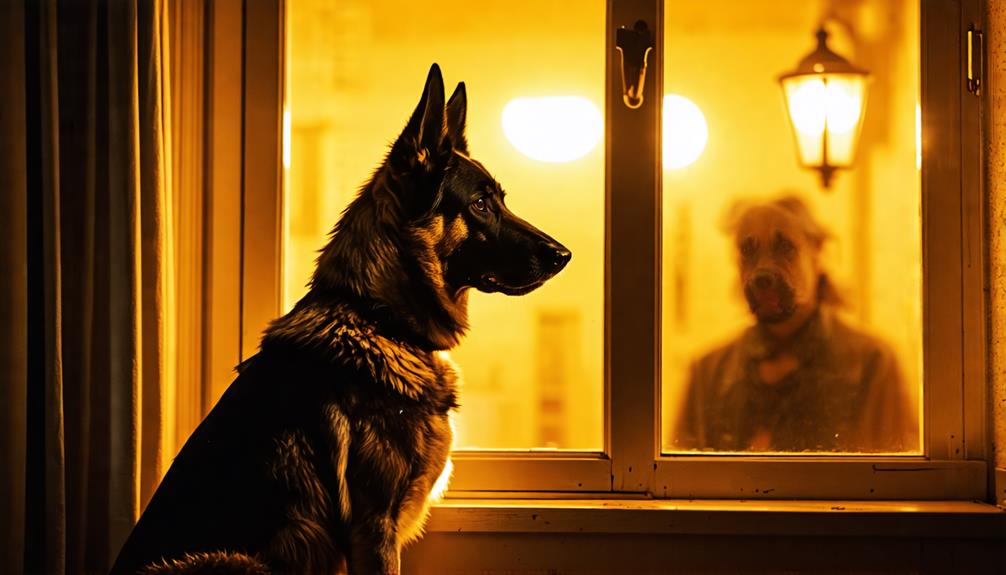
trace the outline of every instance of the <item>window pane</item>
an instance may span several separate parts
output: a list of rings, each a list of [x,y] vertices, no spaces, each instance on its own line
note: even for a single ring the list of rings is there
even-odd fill
[[[667,452],[919,453],[922,374],[921,264],[918,103],[919,99],[919,5],[905,0],[836,0],[831,2],[719,0],[667,0],[665,11],[665,109],[663,209],[662,404],[663,449]],[[865,99],[855,74],[795,78],[803,83],[787,83],[788,106],[779,80],[819,45],[815,33],[823,21],[828,48],[870,73]],[[827,154],[830,165],[843,167],[858,135],[858,149],[852,166],[833,173],[825,190],[821,171],[801,167],[800,160],[819,163]],[[856,125],[862,101],[867,101],[860,131]]]
[[[387,0],[299,0],[288,3],[288,88],[290,154],[285,198],[286,236],[284,259],[285,305],[288,310],[306,291],[316,256],[338,216],[381,161],[416,106],[431,62],[440,63],[449,95],[459,80],[466,83],[468,99],[468,143],[473,157],[483,163],[507,191],[506,202],[513,212],[563,243],[574,255],[563,272],[532,293],[519,297],[474,292],[469,295],[470,333],[451,354],[463,374],[456,442],[459,448],[601,450],[603,446],[603,357],[604,163],[603,124],[605,4],[571,0],[551,2],[513,1],[416,3]]]

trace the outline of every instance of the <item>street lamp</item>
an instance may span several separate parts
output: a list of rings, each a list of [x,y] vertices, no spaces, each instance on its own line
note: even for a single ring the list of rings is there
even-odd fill
[[[830,188],[832,177],[837,169],[849,168],[854,161],[857,143],[865,110],[869,72],[852,65],[849,61],[832,51],[827,44],[828,34],[822,26],[816,33],[818,43],[817,48],[801,60],[795,69],[779,78],[785,97],[788,115],[794,134],[800,163],[805,167],[820,171],[823,188]]]

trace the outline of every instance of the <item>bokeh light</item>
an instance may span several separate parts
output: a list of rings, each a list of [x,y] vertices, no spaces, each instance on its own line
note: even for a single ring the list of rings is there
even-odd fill
[[[676,94],[668,94],[664,96],[663,111],[663,165],[665,169],[675,170],[684,168],[695,162],[704,150],[708,139],[708,129],[704,115],[697,105],[686,97]]]
[[[567,162],[583,157],[597,145],[603,133],[603,119],[597,107],[588,99],[580,96],[552,96],[548,97],[523,97],[512,100],[504,107],[502,115],[502,126],[507,139],[523,154],[535,160],[554,163]]]

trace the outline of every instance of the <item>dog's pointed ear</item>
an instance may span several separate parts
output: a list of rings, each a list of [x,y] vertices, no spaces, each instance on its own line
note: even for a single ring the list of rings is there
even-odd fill
[[[430,69],[422,96],[405,129],[399,137],[399,143],[404,145],[412,157],[418,164],[428,164],[439,151],[445,140],[446,130],[446,112],[444,100],[444,88],[441,70],[435,62]]]
[[[468,150],[467,140],[465,135],[467,108],[467,101],[466,90],[464,82],[460,82],[451,96],[446,105],[447,122],[447,134],[452,144],[453,148],[467,154]]]

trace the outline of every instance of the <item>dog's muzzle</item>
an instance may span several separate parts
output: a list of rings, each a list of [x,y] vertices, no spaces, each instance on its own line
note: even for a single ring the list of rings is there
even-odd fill
[[[538,253],[531,258],[529,267],[533,270],[530,276],[523,280],[505,279],[505,277],[492,272],[485,273],[481,277],[477,287],[483,291],[490,292],[499,292],[509,295],[523,295],[536,289],[563,269],[570,260],[572,255],[568,249],[556,242],[542,242],[539,246]]]
[[[744,293],[751,311],[760,323],[777,323],[787,319],[795,312],[795,295],[792,288],[779,273],[766,270],[757,270],[744,286]]]

